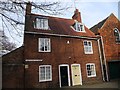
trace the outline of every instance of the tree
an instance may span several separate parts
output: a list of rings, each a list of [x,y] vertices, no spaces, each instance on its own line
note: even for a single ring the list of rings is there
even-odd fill
[[[0,30],[0,38],[1,36],[0,42],[1,40],[0,45],[2,50],[6,50],[11,51],[15,49],[16,48],[16,44],[12,42],[11,43],[7,36],[4,35],[2,30],[1,32]]]
[[[4,0],[6,1],[2,0],[4,1],[0,1],[0,14],[2,21],[2,29],[9,33],[9,37],[10,36],[14,39],[12,40],[16,40],[15,36],[16,37],[22,37],[24,29],[24,20],[26,7],[26,3],[29,3],[25,0]],[[32,6],[32,10],[34,11],[38,10],[42,13],[45,13],[51,15],[56,15],[61,14],[70,7],[66,6],[66,4],[64,5],[59,2],[31,2]],[[14,34],[16,35],[13,35]]]
[[[0,57],[5,54],[15,49],[16,48],[16,44],[12,42],[11,43],[7,36],[4,35],[3,31],[0,30]]]

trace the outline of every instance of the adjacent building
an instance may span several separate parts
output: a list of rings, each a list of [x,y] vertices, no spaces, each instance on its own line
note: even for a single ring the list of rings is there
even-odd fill
[[[105,76],[107,81],[114,79],[120,78],[120,22],[114,14],[112,12],[112,14],[102,21],[95,25],[91,28],[90,29],[91,31],[95,33],[95,35],[99,37],[99,39],[100,37],[102,41],[101,42],[102,49],[104,56],[102,60],[103,60],[103,65],[107,65],[106,66],[107,73],[106,71]]]

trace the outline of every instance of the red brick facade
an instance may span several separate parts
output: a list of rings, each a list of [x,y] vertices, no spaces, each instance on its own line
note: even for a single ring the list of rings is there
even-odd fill
[[[39,62],[26,62],[26,65],[28,65],[28,67],[25,72],[27,73],[25,73],[27,84],[26,82],[26,87],[36,88],[49,87],[54,87],[58,86],[59,88],[59,70],[58,66],[62,64],[68,64],[70,68],[72,64],[80,64],[81,66],[82,78],[83,84],[85,83],[89,83],[93,82],[102,81],[101,69],[100,62],[98,47],[98,45],[97,40],[90,40],[88,41],[92,41],[93,45],[93,54],[87,55],[89,54],[84,54],[84,50],[83,41],[88,39],[70,38],[62,37],[44,36],[32,34],[26,34],[25,37],[26,41],[25,46],[25,60],[28,59],[39,59],[44,61]],[[39,70],[39,65],[52,65],[52,72],[53,76],[52,77],[52,81],[48,82],[44,82],[40,83],[38,74],[39,76],[38,68]],[[51,52],[47,53],[42,53],[38,52],[38,38],[40,37],[49,37],[51,40]],[[96,72],[97,76],[92,78],[88,78],[86,72],[86,64],[89,63],[95,63],[96,67]],[[71,84],[72,86],[72,78],[70,73],[70,78]],[[68,41],[71,43],[67,44],[67,42]],[[31,48],[31,46],[35,46]],[[71,74],[71,69],[70,72]],[[35,43],[32,43],[33,42]],[[33,79],[30,79],[31,78]]]
[[[91,28],[92,31],[97,35],[102,36],[103,42],[104,53],[105,57],[105,61],[107,65],[107,69],[108,79],[110,80],[112,76],[110,74],[111,70],[110,72],[110,68],[112,68],[109,64],[115,65],[114,64],[117,63],[116,65],[119,66],[115,68],[120,68],[119,65],[120,67],[120,41],[116,42],[116,38],[114,33],[114,29],[117,28],[119,31],[120,33],[120,21],[116,18],[114,14],[111,14],[111,15],[101,22]],[[116,72],[111,72],[114,73]]]
[[[2,88],[24,88],[24,62],[23,64],[24,60],[24,54],[23,49],[24,47],[23,46],[7,54],[2,57]]]
[[[5,71],[9,70],[8,67],[4,66],[5,64],[4,62],[3,65],[4,74],[3,82],[3,88],[11,88],[9,87],[16,88],[47,88],[60,87],[61,82],[60,84],[60,65],[67,65],[67,67],[69,67],[67,71],[69,75],[68,76],[69,85],[67,86],[73,86],[72,69],[71,65],[75,64],[80,65],[81,77],[82,84],[88,83],[92,83],[101,82],[103,79],[101,67],[101,59],[100,57],[101,55],[99,47],[99,42],[97,37],[85,26],[85,32],[78,32],[74,31],[72,25],[76,22],[72,19],[68,19],[52,17],[39,15],[33,14],[30,13],[31,8],[28,8],[27,10],[25,22],[24,44],[24,47],[20,48],[18,52],[16,51],[11,52],[11,56],[3,56],[3,62],[8,61],[9,62],[5,62],[8,64],[12,61],[17,65],[19,61],[20,65],[24,65],[24,68],[23,66],[19,67],[13,67],[13,70],[18,71],[20,70],[20,73],[11,71],[9,74],[13,75],[11,76],[14,80],[10,81],[6,78],[11,78],[5,74],[7,74],[7,72]],[[39,82],[39,66],[42,65],[51,65],[52,67],[52,80],[50,81]],[[48,22],[50,30],[46,30],[36,29],[34,27],[34,21],[36,17],[43,17],[47,18],[49,22]],[[38,40],[40,38],[48,38],[50,39],[51,51],[49,52],[38,52],[39,43]],[[89,64],[87,63],[91,63],[95,64],[95,68],[96,74],[94,77],[88,77],[87,74],[87,69],[86,64]],[[90,41],[92,42],[92,46],[93,54],[85,54],[84,45],[84,41],[87,40],[85,41]],[[19,82],[20,86],[17,86],[15,82],[17,82],[16,80],[21,81]],[[80,19],[76,21],[81,21],[81,17],[81,16],[77,16],[79,17],[76,19]],[[12,76],[16,76],[18,78],[15,78]],[[11,60],[9,57],[11,57],[12,56]]]

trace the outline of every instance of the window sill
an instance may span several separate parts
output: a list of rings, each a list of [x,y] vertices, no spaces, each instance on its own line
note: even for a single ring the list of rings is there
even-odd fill
[[[96,75],[91,75],[93,76],[87,76],[88,78],[91,77],[96,77]]]
[[[34,27],[34,29],[43,30],[49,30],[47,31],[52,30],[48,27],[49,28],[40,28]]]
[[[39,51],[37,52],[44,53],[50,53],[52,51]]]
[[[50,80],[41,80],[38,82],[48,82],[52,81],[52,79]]]
[[[86,33],[85,29],[84,31],[80,31],[76,30],[73,26],[70,27],[76,32]]]
[[[116,44],[120,44],[120,42],[116,42]]]
[[[85,54],[93,54],[93,52],[85,52]]]

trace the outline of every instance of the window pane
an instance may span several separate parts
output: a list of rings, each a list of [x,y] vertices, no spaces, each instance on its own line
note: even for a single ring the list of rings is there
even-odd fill
[[[87,70],[90,70],[90,65],[87,65]]]
[[[46,37],[45,41],[44,45],[45,43],[45,51],[47,51],[47,41],[48,43],[47,39]]]
[[[51,78],[51,75],[49,74],[51,74],[49,65],[47,68],[46,66],[46,80]]]
[[[48,38],[40,38],[39,41],[39,47],[40,51],[50,51],[50,39]]]
[[[44,28],[43,27],[43,19],[40,19],[40,29]]]
[[[91,71],[88,71],[88,76],[91,76]]]
[[[81,27],[79,23],[77,23],[77,31],[81,31]]]
[[[48,47],[47,48],[49,52],[50,49],[50,39],[48,39],[47,45]]]
[[[83,25],[80,25],[80,30],[83,31]]]
[[[74,26],[75,30],[80,32],[83,31],[84,31],[84,25],[80,24],[82,23],[76,22]]]
[[[39,75],[40,78],[39,77],[40,80],[41,81],[50,81],[52,78],[51,66],[49,65],[45,65],[41,67],[40,66],[39,73],[40,77]]]
[[[88,46],[87,45],[87,41],[84,41],[84,45]]]
[[[37,29],[48,29],[48,19],[38,18],[36,18],[36,20],[35,25]]]
[[[88,42],[88,46],[91,46],[91,42]]]
[[[95,66],[94,64],[91,64],[87,65],[87,75],[90,76],[95,76],[96,75]]]
[[[40,67],[40,80],[45,80],[45,67]]]
[[[85,53],[92,53],[92,43],[89,41],[84,41],[84,49]]]
[[[44,29],[48,29],[48,19],[44,19]]]
[[[44,38],[40,38],[40,50],[43,51],[44,51]]]
[[[36,18],[36,28],[38,28],[39,30],[40,26],[40,19],[38,18]]]
[[[93,48],[89,47],[88,48],[88,52],[92,52],[91,48],[92,49]]]

